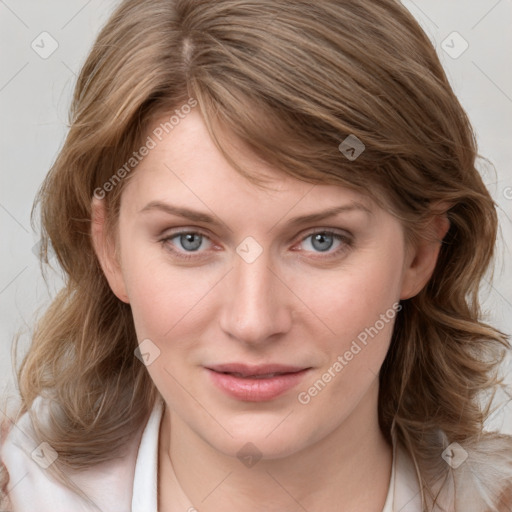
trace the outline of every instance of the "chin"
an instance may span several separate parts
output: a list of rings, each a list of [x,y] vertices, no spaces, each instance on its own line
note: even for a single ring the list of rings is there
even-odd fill
[[[312,436],[308,436],[305,426],[291,425],[286,417],[289,412],[272,416],[271,420],[265,421],[247,418],[243,421],[238,421],[234,424],[225,423],[227,429],[233,437],[227,435],[207,440],[212,447],[226,455],[240,457],[246,452],[268,460],[284,458],[294,454],[305,448],[313,441]]]

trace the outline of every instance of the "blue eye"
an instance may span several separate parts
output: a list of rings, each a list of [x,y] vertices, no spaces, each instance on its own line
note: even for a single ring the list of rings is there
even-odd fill
[[[332,248],[335,241],[335,237],[331,234],[327,233],[316,233],[309,236],[306,240],[311,238],[311,246],[316,250],[323,252],[327,251]]]
[[[197,251],[201,245],[203,240],[203,235],[196,233],[184,233],[177,235],[172,238],[179,238],[180,245],[187,251]]]
[[[313,249],[305,249],[309,252],[320,253],[328,253],[329,256],[337,255],[340,251],[344,251],[351,246],[351,240],[348,236],[328,231],[317,231],[308,235],[301,240],[301,244],[309,240],[309,247]],[[335,247],[334,251],[330,250]]]
[[[179,257],[186,259],[200,256],[205,251],[199,251],[205,240],[210,240],[207,236],[199,232],[187,231],[176,233],[161,240],[161,241],[167,248],[169,250]],[[178,249],[174,248],[178,246]],[[192,254],[194,253],[200,253],[198,254]]]

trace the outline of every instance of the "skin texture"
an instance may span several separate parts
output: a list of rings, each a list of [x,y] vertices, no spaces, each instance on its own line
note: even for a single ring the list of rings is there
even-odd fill
[[[308,184],[274,171],[233,141],[233,157],[255,172],[272,178],[271,191],[256,186],[234,171],[212,143],[199,113],[194,110],[145,156],[123,192],[116,241],[106,238],[102,200],[93,199],[92,237],[98,257],[114,294],[131,305],[139,343],[148,338],[161,354],[146,368],[167,404],[161,426],[159,452],[159,502],[161,511],[185,510],[192,505],[202,511],[266,510],[273,511],[382,511],[391,475],[392,452],[377,426],[378,373],[389,346],[394,320],[389,321],[333,378],[306,405],[298,400],[298,393],[306,391],[347,351],[360,333],[371,326],[397,302],[417,294],[427,282],[435,266],[440,244],[426,241],[415,247],[406,247],[401,222],[362,195],[340,186]],[[312,368],[295,388],[272,400],[254,403],[229,397],[213,385],[205,366],[233,362],[252,364],[276,363]],[[153,200],[205,212],[219,222],[219,226],[175,216],[154,208],[141,212]],[[289,225],[289,219],[343,205],[362,205],[365,209],[352,208],[327,219],[299,225]],[[235,251],[246,237],[253,237],[263,252],[250,264]],[[254,466],[246,467],[236,454],[249,441],[263,457]],[[204,235],[199,249],[193,252],[177,231],[196,232]],[[449,226],[445,217],[432,223],[432,233],[441,241]],[[328,230],[344,236],[315,244],[311,234]],[[193,255],[189,260],[177,255]]]

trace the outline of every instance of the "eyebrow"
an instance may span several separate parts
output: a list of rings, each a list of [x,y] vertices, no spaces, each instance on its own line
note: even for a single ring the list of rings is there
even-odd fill
[[[220,226],[224,223],[217,221],[214,217],[207,213],[178,206],[169,204],[161,201],[156,200],[150,202],[138,212],[143,213],[153,211],[162,211],[169,214],[185,218],[192,221],[200,222],[210,224],[214,226]],[[334,216],[342,212],[359,211],[372,215],[372,211],[362,203],[354,201],[348,204],[335,207],[315,213],[294,217],[286,223],[292,227],[302,224],[321,221]]]

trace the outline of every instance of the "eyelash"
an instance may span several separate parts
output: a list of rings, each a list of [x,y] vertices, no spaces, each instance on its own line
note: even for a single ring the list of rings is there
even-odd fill
[[[353,244],[352,237],[344,234],[338,233],[328,229],[323,229],[310,232],[301,238],[298,243],[301,243],[313,236],[320,234],[330,236],[342,243],[339,248],[333,252],[325,252],[328,256],[313,257],[313,259],[321,259],[323,260],[336,258],[352,248]],[[208,235],[200,231],[187,230],[176,232],[160,240],[163,247],[174,255],[184,260],[199,259],[204,257],[195,252],[184,253],[173,248],[170,241],[178,236],[190,234],[199,235],[210,240]]]

